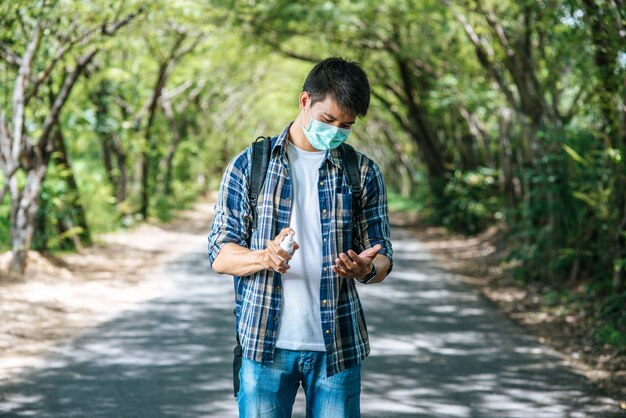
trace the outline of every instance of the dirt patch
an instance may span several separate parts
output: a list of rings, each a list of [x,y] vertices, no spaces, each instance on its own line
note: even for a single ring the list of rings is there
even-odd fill
[[[29,253],[26,273],[22,278],[6,272],[11,253],[0,254],[0,351],[0,386],[12,377],[39,363],[43,354],[53,345],[76,336],[126,310],[131,309],[141,302],[162,295],[169,290],[168,278],[158,274],[159,268],[165,263],[188,251],[197,250],[198,236],[208,234],[213,210],[213,195],[195,204],[192,209],[180,212],[174,221],[167,223],[146,223],[131,229],[103,235],[98,237],[96,244],[77,253],[58,256],[43,256],[35,252]]]
[[[453,272],[464,282],[474,287],[490,300],[498,305],[505,313],[528,329],[543,343],[555,348],[566,362],[580,370],[590,380],[595,382],[605,389],[611,396],[622,400],[621,405],[622,409],[626,409],[626,357],[613,347],[597,343],[591,336],[594,330],[595,323],[585,317],[584,312],[577,314],[565,312],[557,307],[547,305],[542,295],[543,289],[538,285],[523,286],[512,279],[509,272],[514,265],[501,262],[502,258],[506,256],[510,247],[505,238],[506,227],[502,225],[494,225],[479,235],[468,237],[450,233],[443,228],[426,226],[417,215],[404,213],[390,213],[390,222],[409,231],[431,251],[443,266]]]

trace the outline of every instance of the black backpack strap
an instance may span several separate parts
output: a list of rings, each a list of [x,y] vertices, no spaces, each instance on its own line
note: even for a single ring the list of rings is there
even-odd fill
[[[344,171],[347,175],[348,182],[352,188],[353,218],[361,214],[362,213],[361,196],[363,191],[360,179],[360,169],[356,152],[352,146],[346,143],[342,143],[339,148],[343,161]],[[393,263],[392,261],[388,270],[387,271],[387,275],[393,270]]]
[[[243,351],[238,333],[236,331],[236,341],[237,343],[234,349],[233,354],[234,354],[233,359],[233,385],[234,397],[237,397],[240,387],[239,371],[242,365]],[[236,316],[236,307],[234,311]]]
[[[362,211],[361,201],[362,189],[359,166],[358,165],[358,160],[356,152],[350,144],[344,143],[340,145],[339,149],[343,162],[344,171],[347,175],[347,180],[352,189],[352,199],[353,217],[360,215]]]
[[[258,197],[266,176],[271,150],[271,137],[258,136],[252,145],[251,164],[249,171],[249,195],[251,210],[252,230],[256,229],[257,225],[257,211]],[[234,349],[233,368],[233,385],[234,395],[236,398],[240,387],[239,371],[242,365],[243,351],[238,333],[235,333],[237,343]],[[237,323],[237,307],[233,311]],[[251,232],[248,236],[248,247],[250,247]],[[237,292],[237,280],[234,281],[235,293]],[[236,323],[236,329],[238,328]]]
[[[271,137],[258,136],[252,145],[252,154],[251,158],[252,164],[249,171],[250,177],[250,182],[249,193],[252,221],[252,230],[255,230],[257,226],[257,211],[258,197],[262,186],[264,182],[269,164],[269,160],[271,148]],[[262,142],[258,140],[262,138]]]

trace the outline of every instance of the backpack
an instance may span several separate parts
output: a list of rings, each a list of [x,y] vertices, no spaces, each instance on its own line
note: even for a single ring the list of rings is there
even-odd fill
[[[265,180],[270,158],[272,137],[259,136],[252,144],[252,151],[251,158],[252,164],[249,171],[250,178],[249,197],[251,209],[252,223],[252,230],[256,229],[257,225],[257,211],[258,197],[262,186]],[[362,188],[357,156],[356,152],[352,146],[346,143],[342,143],[338,148],[342,159],[344,163],[344,173],[352,190],[352,198],[353,218],[362,212],[361,200]],[[234,396],[237,397],[240,385],[239,376],[239,372],[242,362],[242,349],[238,333],[236,331],[236,338],[237,344],[234,349],[233,374]],[[234,282],[235,294],[237,291],[238,279],[236,276]],[[248,239],[248,247],[250,247],[251,233]],[[236,317],[236,308],[233,311]]]

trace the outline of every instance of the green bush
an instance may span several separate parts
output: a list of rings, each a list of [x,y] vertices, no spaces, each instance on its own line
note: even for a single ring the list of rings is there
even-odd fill
[[[154,215],[160,220],[165,221],[169,221],[175,216],[177,211],[189,208],[197,199],[202,192],[202,185],[197,183],[187,182],[183,182],[176,179],[172,181],[172,191],[171,195],[160,194],[156,197],[154,206]]]
[[[418,196],[403,197],[398,193],[388,190],[388,204],[389,210],[400,212],[419,213],[425,211],[426,205],[422,197]]]
[[[474,234],[480,232],[495,221],[503,217],[502,209],[502,200],[498,189],[497,178],[497,172],[487,167],[481,167],[472,171],[456,170],[444,190],[445,195],[448,205],[441,210],[440,217],[444,226],[456,231]]]
[[[536,164],[520,171],[527,197],[514,212],[507,216],[514,240],[518,245],[510,254],[511,258],[522,261],[521,266],[514,272],[515,276],[527,281],[539,281],[556,284],[580,277],[601,278],[611,263],[609,256],[610,236],[607,232],[609,222],[607,210],[610,193],[607,157],[602,150],[602,144],[588,132],[572,130],[561,132],[549,132],[542,135],[547,152]]]
[[[597,308],[597,313],[598,321],[601,325],[594,331],[593,336],[597,341],[603,344],[608,344],[616,347],[622,351],[626,351],[626,294],[618,294],[611,292],[608,296],[601,298],[596,297],[592,299]],[[610,280],[605,280],[605,287],[610,288]]]

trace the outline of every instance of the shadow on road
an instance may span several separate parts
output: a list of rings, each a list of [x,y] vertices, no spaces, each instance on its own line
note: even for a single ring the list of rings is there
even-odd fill
[[[384,284],[360,287],[370,335],[372,351],[363,370],[362,412],[364,417],[620,417],[615,401],[602,395],[593,385],[567,367],[555,353],[540,344],[477,293],[438,267],[422,247],[401,230],[394,229],[395,268]],[[236,405],[232,394],[231,369],[234,322],[232,280],[210,272],[205,253],[200,251],[170,262],[161,275],[174,283],[171,292],[141,305],[65,344],[60,345],[48,356],[46,368],[33,370],[20,380],[0,389],[0,416],[69,417],[227,417],[236,416]],[[300,392],[293,416],[303,416],[303,400]]]
[[[205,254],[191,254],[169,264],[162,280],[173,280],[175,285],[169,294],[122,313],[118,318],[103,324],[68,343],[56,347],[55,352],[48,356],[47,368],[29,373],[19,382],[0,389],[0,416],[73,417],[170,417],[233,416],[231,345],[234,339],[234,327],[232,281],[226,276],[208,275],[209,266]]]
[[[393,229],[394,269],[387,281],[379,285],[364,287],[360,292],[367,319],[372,351],[364,366],[363,387],[363,409],[370,417],[564,417],[619,416],[617,402],[605,396],[581,375],[575,373],[550,349],[541,345],[520,326],[508,318],[480,294],[438,267],[430,254],[416,241],[400,230]]]

